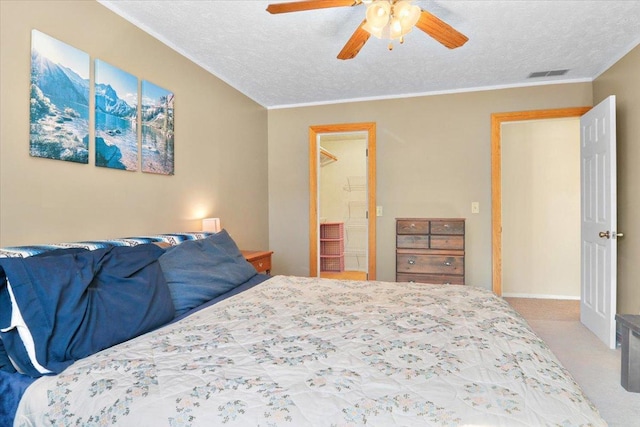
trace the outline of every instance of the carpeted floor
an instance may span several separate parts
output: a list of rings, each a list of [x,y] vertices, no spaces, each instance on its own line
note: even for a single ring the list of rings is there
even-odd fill
[[[582,388],[585,394],[590,398],[610,427],[640,427],[640,393],[628,393],[620,384],[620,349],[610,350],[592,333],[579,322],[579,301],[512,298],[505,298],[527,321],[532,328],[547,344],[556,356]]]
[[[524,298],[504,298],[512,307],[528,321],[533,320],[575,321],[580,321],[580,300],[558,300],[546,299]]]

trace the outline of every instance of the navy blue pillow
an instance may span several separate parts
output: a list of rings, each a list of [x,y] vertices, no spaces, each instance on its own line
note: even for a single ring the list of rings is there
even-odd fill
[[[16,371],[9,358],[5,348],[4,347],[2,339],[0,337],[0,371],[3,371],[11,373],[15,373]]]
[[[11,373],[15,373],[16,371],[8,356],[7,352],[4,346],[2,339],[0,334],[0,371],[3,371]],[[6,278],[0,276],[0,288],[5,285]]]
[[[87,251],[87,249],[79,247],[74,247],[72,248],[66,248],[54,249],[50,251],[43,252],[32,256],[35,257],[42,257],[57,256],[73,254]],[[14,373],[16,372],[15,368],[11,362],[8,355],[3,343],[3,342],[0,336],[0,371],[6,371],[4,372]]]
[[[255,269],[243,256],[233,240],[226,231],[226,229],[204,239],[184,242],[176,246],[168,248],[159,260],[172,296],[176,312],[176,317],[243,284],[258,273]]]
[[[88,249],[81,247],[72,247],[68,248],[60,248],[47,251],[37,254],[31,256],[40,258],[54,256],[71,255],[88,251]]]
[[[144,244],[133,247],[117,247],[40,257],[0,259],[0,334],[6,350],[21,372],[34,377],[50,373],[59,373],[76,360],[149,331],[171,320],[175,312],[169,291],[157,260],[164,250],[153,244]]]

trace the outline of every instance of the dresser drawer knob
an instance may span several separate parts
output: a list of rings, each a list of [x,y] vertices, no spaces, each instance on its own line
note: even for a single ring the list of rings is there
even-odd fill
[[[260,266],[258,267],[262,267],[263,265],[263,264],[261,261],[258,265]]]
[[[450,225],[446,223],[444,224],[444,228],[450,228]]]
[[[415,260],[411,259],[409,261],[408,259],[408,264],[413,265],[415,264]]]
[[[453,264],[449,261],[445,261],[444,264],[446,266],[450,266]]]
[[[416,228],[416,226],[413,222],[410,226],[410,228]]]

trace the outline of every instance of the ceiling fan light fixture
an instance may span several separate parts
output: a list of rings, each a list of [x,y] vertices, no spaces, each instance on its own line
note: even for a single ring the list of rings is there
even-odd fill
[[[408,33],[416,24],[420,17],[421,9],[417,6],[410,3],[412,2],[405,0],[400,0],[393,5],[393,15],[398,19],[399,19],[403,28],[404,34]]]
[[[389,22],[391,15],[392,6],[390,2],[386,0],[376,0],[367,6],[366,14],[366,18],[367,22],[374,28],[384,28]]]
[[[404,29],[402,25],[401,20],[397,17],[394,16],[391,20],[389,26],[389,35],[392,40],[398,39],[403,36],[404,32]]]
[[[372,27],[368,21],[362,26],[362,30],[363,29],[379,39],[380,39],[384,38],[383,29],[384,31],[385,27]]]
[[[412,30],[420,18],[421,10],[418,6],[413,5],[409,0],[389,1],[391,0],[374,0],[368,3],[366,13],[366,23],[361,27],[366,31],[380,39],[399,40]]]

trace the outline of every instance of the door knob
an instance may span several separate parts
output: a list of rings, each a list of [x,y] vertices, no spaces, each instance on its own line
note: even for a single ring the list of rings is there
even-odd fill
[[[607,239],[611,238],[615,239],[619,237],[624,237],[624,235],[623,233],[615,232],[611,233],[607,230],[606,232],[599,232],[599,237],[602,238],[607,238]]]

